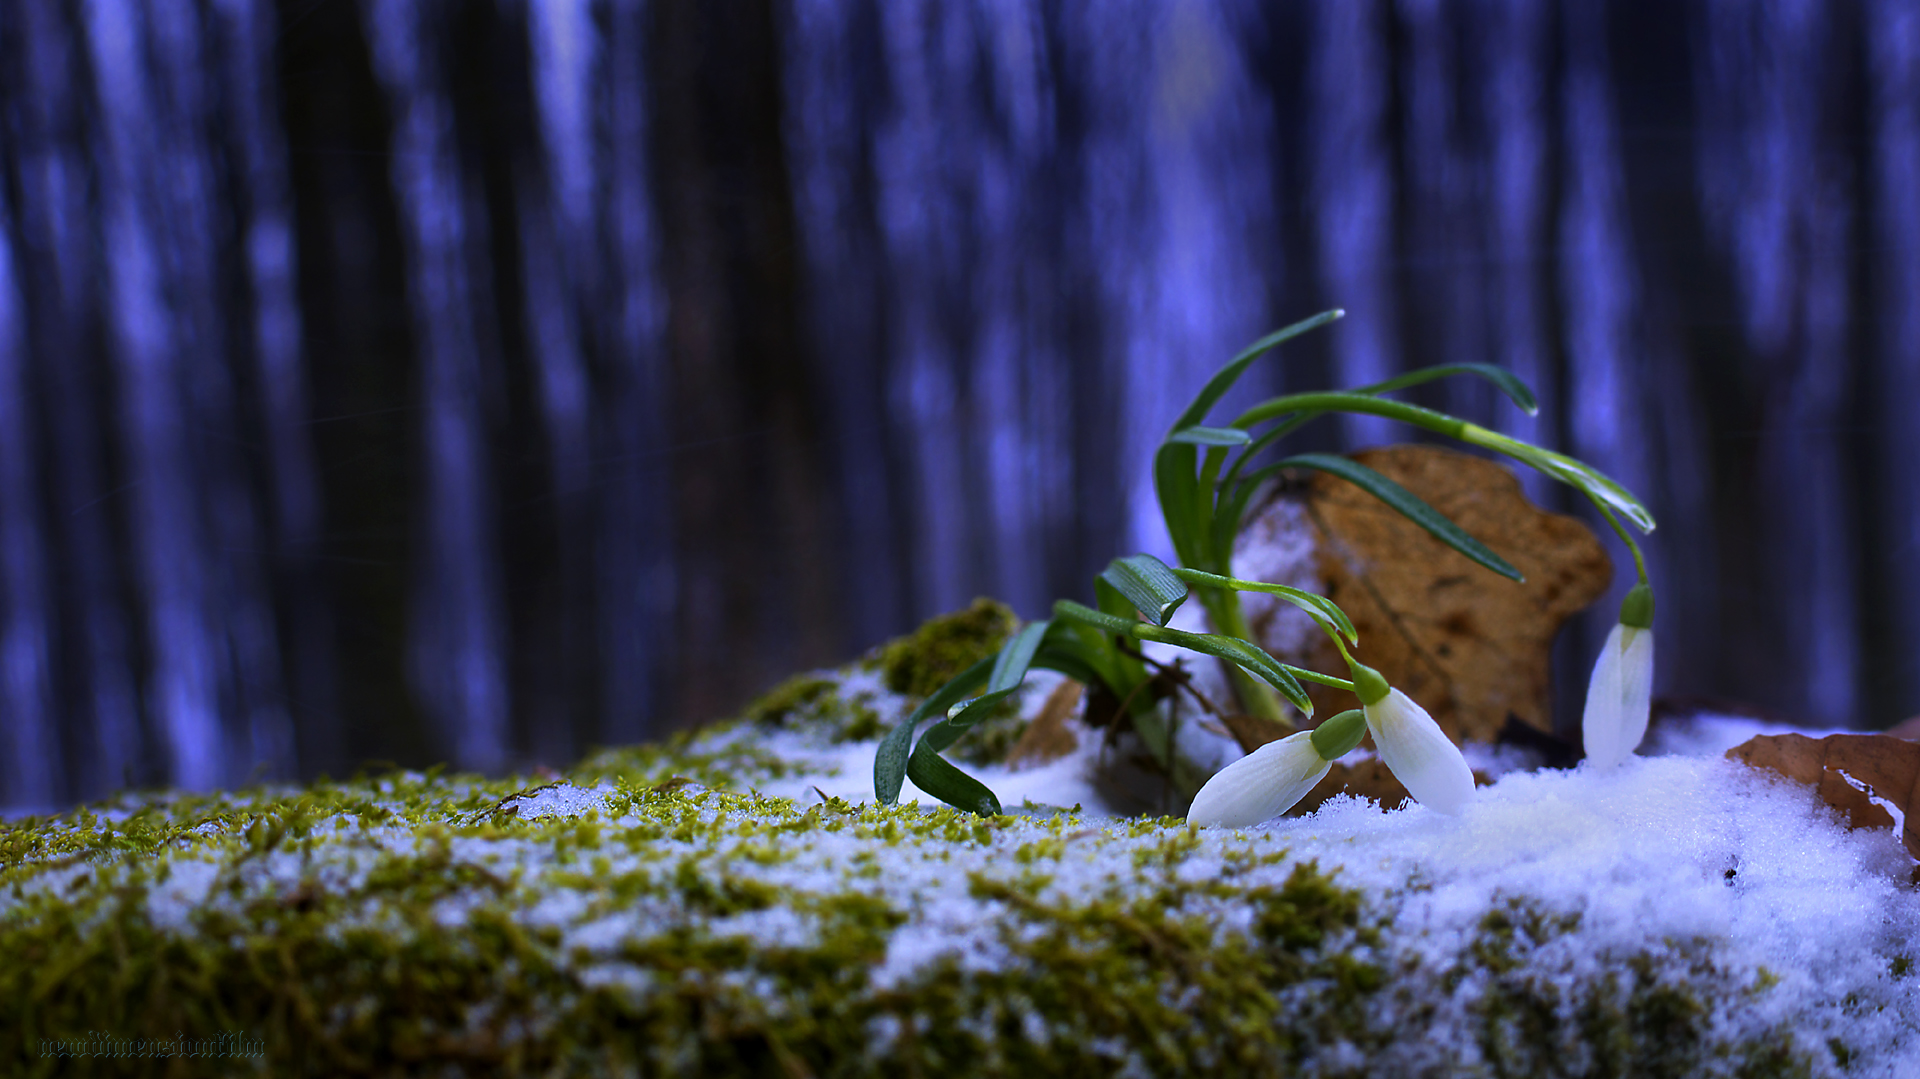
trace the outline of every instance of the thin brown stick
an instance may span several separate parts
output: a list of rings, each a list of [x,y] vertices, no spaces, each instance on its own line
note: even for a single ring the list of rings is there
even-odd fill
[[[1190,673],[1177,661],[1171,664],[1158,661],[1136,649],[1130,649],[1124,644],[1118,644],[1119,649],[1122,653],[1151,665],[1157,669],[1178,687],[1185,690],[1208,712],[1216,717],[1224,719],[1225,713],[1193,685]]]

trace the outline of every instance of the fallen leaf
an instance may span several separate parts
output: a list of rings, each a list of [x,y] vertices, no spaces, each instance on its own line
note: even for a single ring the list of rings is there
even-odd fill
[[[1727,751],[1726,757],[1757,767],[1765,768],[1812,787],[1822,800],[1847,816],[1849,828],[1894,828],[1893,816],[1874,800],[1876,796],[1898,808],[1903,816],[1901,838],[1910,855],[1920,860],[1920,834],[1915,831],[1916,809],[1920,809],[1920,744],[1882,734],[1837,734],[1818,739],[1796,734],[1757,736]]]
[[[1077,709],[1083,690],[1081,683],[1067,678],[1052,691],[1013,747],[1007,752],[1006,763],[1013,768],[1034,766],[1058,759],[1073,751],[1078,746],[1078,738],[1065,724]]]
[[[1421,703],[1453,739],[1494,742],[1511,715],[1540,731],[1552,730],[1549,691],[1550,650],[1561,623],[1604,593],[1612,574],[1609,558],[1589,528],[1574,517],[1546,512],[1528,500],[1514,474],[1496,462],[1431,446],[1403,445],[1364,451],[1351,456],[1405,487],[1511,562],[1527,578],[1523,584],[1503,578],[1471,562],[1351,483],[1317,472],[1303,484],[1281,489],[1249,517],[1241,540],[1265,543],[1268,549],[1247,559],[1250,568],[1287,570],[1265,578],[1323,593],[1348,612],[1360,634],[1356,658],[1380,670],[1391,683]],[[1325,639],[1289,609],[1243,597],[1257,639],[1284,662],[1342,674],[1344,665]],[[1322,714],[1333,714],[1356,704],[1349,693],[1313,684],[1307,689]],[[1282,580],[1304,571],[1316,581]],[[1246,552],[1236,545],[1236,569]]]

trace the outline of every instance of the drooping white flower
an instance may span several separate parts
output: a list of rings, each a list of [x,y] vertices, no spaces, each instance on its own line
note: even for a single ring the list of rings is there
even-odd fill
[[[1458,814],[1470,798],[1474,787],[1473,775],[1459,749],[1420,705],[1397,689],[1390,689],[1385,697],[1364,707],[1367,724],[1380,758],[1420,804],[1448,814]]]
[[[1653,629],[1617,624],[1611,630],[1597,660],[1590,679],[1582,723],[1582,737],[1587,758],[1596,768],[1614,768],[1632,756],[1645,734],[1648,725],[1653,664]]]
[[[1616,767],[1632,755],[1645,734],[1648,725],[1653,661],[1653,595],[1644,578],[1623,599],[1618,623],[1613,627],[1598,657],[1589,684],[1581,728],[1586,757],[1601,769]]]
[[[1235,827],[1257,824],[1283,813],[1307,794],[1330,769],[1330,762],[1322,758],[1311,740],[1312,731],[1302,731],[1262,746],[1217,772],[1195,796],[1186,819],[1195,825]]]

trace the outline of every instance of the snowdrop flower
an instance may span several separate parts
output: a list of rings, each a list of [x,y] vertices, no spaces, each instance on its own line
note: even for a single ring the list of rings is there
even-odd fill
[[[1379,757],[1419,803],[1447,814],[1459,814],[1473,793],[1473,773],[1457,747],[1422,707],[1397,689],[1392,689],[1376,670],[1349,660],[1356,692],[1363,705],[1365,723],[1374,740]]]
[[[1585,754],[1597,769],[1617,767],[1635,752],[1648,727],[1653,658],[1653,596],[1645,583],[1633,587],[1622,604],[1620,620],[1611,630],[1592,671],[1582,723]]]
[[[1351,750],[1365,733],[1364,719],[1357,709],[1332,717],[1313,730],[1299,732],[1260,747],[1215,774],[1195,796],[1188,814],[1188,822],[1201,826],[1239,827],[1259,823],[1283,813],[1301,800],[1329,772],[1331,761]]]
[[[1262,746],[1217,772],[1195,795],[1187,816],[1188,822],[1201,826],[1239,827],[1256,824],[1283,813],[1299,801],[1330,769],[1330,762],[1320,756],[1311,742],[1311,731],[1302,731]]]

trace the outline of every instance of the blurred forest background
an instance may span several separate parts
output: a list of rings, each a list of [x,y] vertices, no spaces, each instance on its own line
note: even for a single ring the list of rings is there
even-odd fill
[[[1373,380],[1407,367],[1467,359],[1508,364],[1541,393],[1537,421],[1466,385],[1417,399],[1590,459],[1643,494],[1662,523],[1652,540],[1663,692],[1731,698],[1800,722],[1885,727],[1920,706],[1920,0],[948,0],[0,0],[0,805],[51,806],[133,784],[214,785],[347,771],[372,758],[488,769],[549,762],[720,716],[787,672],[834,662],[983,593],[1034,616],[1122,552],[1163,549],[1145,464],[1175,411],[1214,367],[1259,333],[1333,305],[1351,316],[1257,367],[1248,394]],[[1625,581],[1562,641],[1562,721]],[[1413,437],[1370,420],[1320,427],[1301,446],[1355,447]]]

